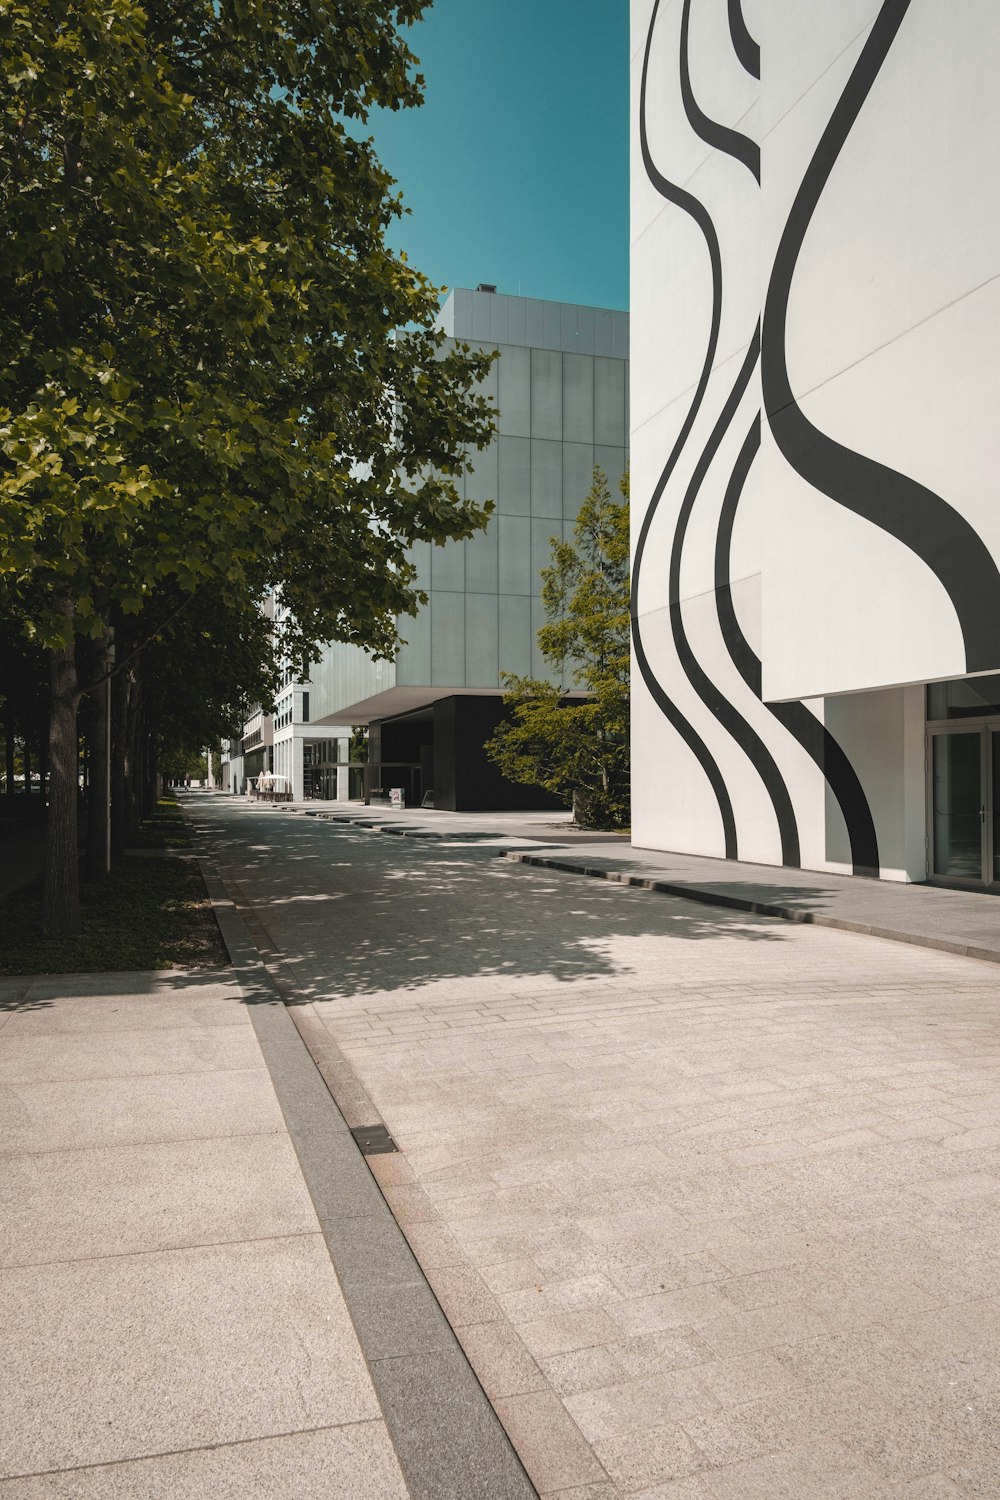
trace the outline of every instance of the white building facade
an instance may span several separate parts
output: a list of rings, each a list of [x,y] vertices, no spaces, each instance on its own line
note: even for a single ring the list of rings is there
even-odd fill
[[[1000,886],[1000,205],[1000,8],[991,0],[948,6],[918,0],[844,0],[824,6],[774,0],[632,0],[632,194],[633,840],[644,847],[901,880],[935,879],[979,889]]]

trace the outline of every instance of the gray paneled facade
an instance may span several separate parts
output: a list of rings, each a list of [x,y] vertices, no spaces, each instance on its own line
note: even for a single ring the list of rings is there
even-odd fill
[[[551,537],[568,535],[589,486],[594,463],[601,464],[614,487],[627,466],[628,314],[457,288],[443,305],[438,322],[449,337],[499,352],[483,388],[498,408],[498,434],[464,480],[464,498],[496,502],[486,533],[439,548],[418,547],[411,553],[430,598],[420,622],[401,621],[402,645],[396,663],[396,686],[498,691],[502,673],[540,672],[542,665],[533,641],[539,619],[539,570],[549,561]]]

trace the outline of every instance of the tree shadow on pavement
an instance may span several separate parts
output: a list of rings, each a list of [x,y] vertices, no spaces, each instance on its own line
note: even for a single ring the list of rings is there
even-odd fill
[[[663,983],[671,983],[670,949],[663,943],[777,944],[791,937],[783,921],[742,911],[709,906],[585,876],[502,861],[490,850],[456,849],[430,841],[404,839],[320,821],[248,817],[211,819],[210,830],[218,859],[241,888],[274,947],[292,969],[297,990],[306,997],[348,998],[441,986],[453,1000],[457,983],[475,1001],[478,987],[493,996],[511,988],[525,994],[563,984],[628,979],[641,958],[647,986],[650,957],[663,964]],[[776,900],[806,908],[815,891],[775,891]]]

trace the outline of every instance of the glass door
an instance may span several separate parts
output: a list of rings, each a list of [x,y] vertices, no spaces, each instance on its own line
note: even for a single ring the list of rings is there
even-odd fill
[[[937,879],[982,887],[1000,879],[994,849],[1000,847],[994,827],[999,799],[994,794],[997,759],[1000,755],[1000,732],[977,728],[932,731],[930,749],[931,875]]]

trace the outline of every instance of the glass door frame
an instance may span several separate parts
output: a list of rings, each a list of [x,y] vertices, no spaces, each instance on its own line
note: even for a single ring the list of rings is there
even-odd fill
[[[997,810],[993,805],[993,792],[996,773],[992,763],[994,734],[1000,734],[1000,716],[955,718],[927,722],[925,743],[926,827],[926,877],[929,883],[968,890],[1000,893],[1000,881],[993,878],[994,867],[996,819]],[[981,871],[980,878],[943,875],[935,873],[934,740],[944,734],[978,733],[980,740],[980,814],[982,834],[981,851]]]

